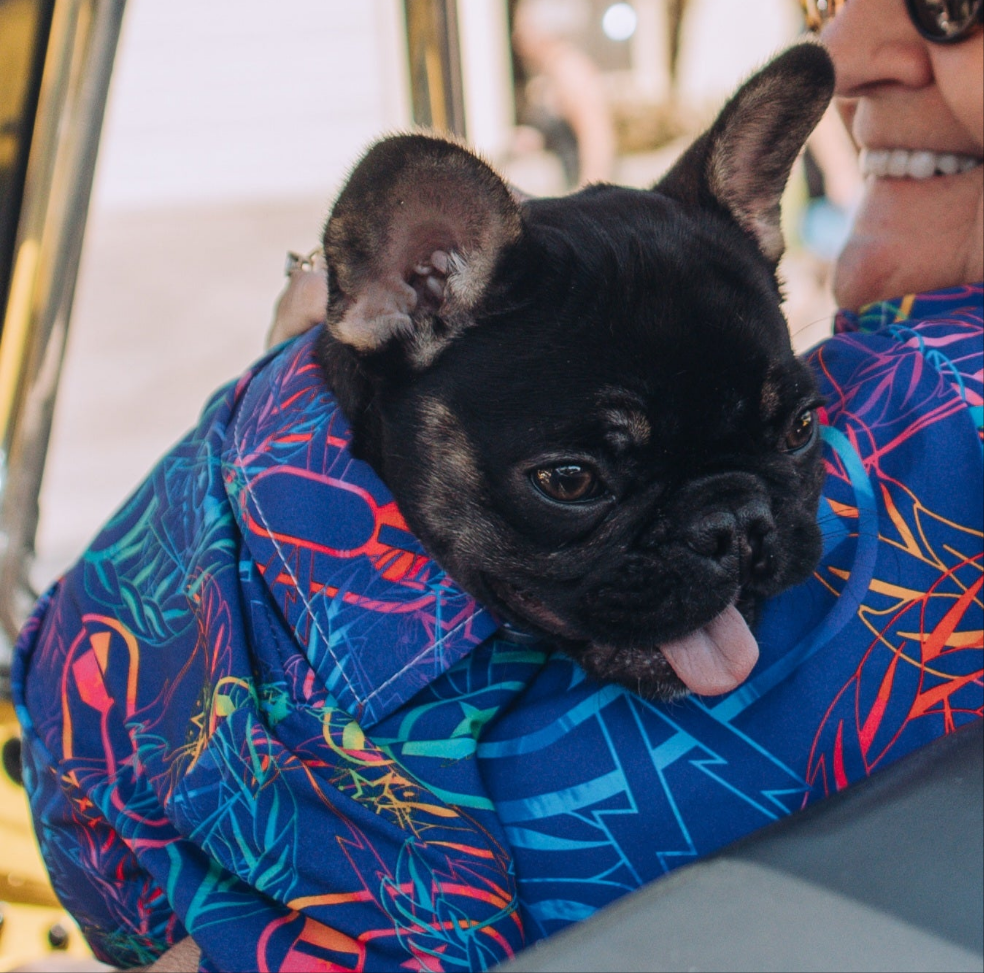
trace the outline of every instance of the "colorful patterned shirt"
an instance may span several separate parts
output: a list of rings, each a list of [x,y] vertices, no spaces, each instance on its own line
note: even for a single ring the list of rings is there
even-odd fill
[[[17,646],[14,693],[24,734],[24,771],[38,836],[56,890],[101,958],[118,965],[142,964],[190,933],[202,949],[202,970],[484,970],[665,873],[851,783],[982,714],[982,292],[976,285],[886,303],[838,318],[837,333],[809,356],[827,398],[826,481],[819,516],[826,546],[814,578],[768,603],[757,629],[761,658],[747,682],[726,696],[660,704],[595,680],[546,643],[517,641],[426,555],[373,470],[350,455],[348,426],[322,381],[310,333],[266,356],[209,403],[198,427],[166,456],[71,570],[41,599]]]

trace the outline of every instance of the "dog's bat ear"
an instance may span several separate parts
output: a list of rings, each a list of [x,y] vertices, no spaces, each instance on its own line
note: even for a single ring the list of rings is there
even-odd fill
[[[472,313],[486,291],[502,249],[519,239],[523,228],[518,205],[504,181],[476,155],[451,142],[423,134],[391,137],[375,144],[357,165],[334,205],[323,235],[329,282],[328,328],[334,337],[360,354],[377,352],[396,338],[406,345],[409,357],[417,365],[427,365],[454,334],[471,323]]]
[[[754,238],[763,254],[775,267],[785,248],[780,225],[780,200],[793,165],[806,140],[830,102],[834,86],[833,65],[827,52],[817,43],[806,42],[789,49],[748,80],[728,102],[710,129],[692,145],[654,189],[690,205],[721,206]]]

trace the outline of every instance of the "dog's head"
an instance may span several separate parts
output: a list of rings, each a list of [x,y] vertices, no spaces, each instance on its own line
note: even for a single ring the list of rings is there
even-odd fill
[[[590,672],[658,698],[727,691],[745,678],[758,653],[745,622],[757,601],[809,576],[820,553],[815,517],[820,481],[816,388],[810,373],[792,354],[775,271],[783,247],[778,205],[791,165],[830,98],[833,74],[827,56],[814,44],[791,49],[749,81],[665,179],[648,192],[598,184],[571,197],[518,202],[490,167],[456,144],[418,134],[383,140],[354,169],[329,218],[324,239],[329,271],[328,327],[320,351],[328,379],[353,427],[355,450],[377,468],[422,543],[456,580],[508,622],[553,637]]]

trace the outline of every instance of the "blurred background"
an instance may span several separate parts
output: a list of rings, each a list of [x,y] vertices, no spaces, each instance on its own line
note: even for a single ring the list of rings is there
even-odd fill
[[[285,250],[305,252],[316,245],[334,193],[360,152],[376,136],[412,125],[406,24],[413,0],[281,0],[128,0],[110,91],[43,491],[33,584],[40,590],[78,555],[91,536],[173,441],[194,421],[207,395],[258,356],[282,280]],[[467,137],[521,188],[533,194],[557,194],[599,177],[642,187],[654,181],[713,114],[741,78],[802,31],[797,0],[762,0],[736,6],[732,0],[459,0],[457,7]],[[788,192],[787,312],[801,348],[823,335],[832,304],[826,288],[825,261],[832,244],[821,233],[814,249],[807,248],[800,228],[811,188],[802,170]]]

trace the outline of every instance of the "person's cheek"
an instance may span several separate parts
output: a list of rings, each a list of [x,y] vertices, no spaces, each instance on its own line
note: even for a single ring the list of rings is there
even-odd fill
[[[984,32],[979,32],[968,40],[952,46],[934,45],[930,53],[932,60],[937,84],[943,98],[954,115],[974,140],[979,148],[984,152],[984,85],[980,82],[984,73]]]
[[[835,107],[848,134],[856,150],[858,147],[853,131],[854,120],[857,112],[858,102],[856,98],[847,98],[839,97],[835,99]]]

